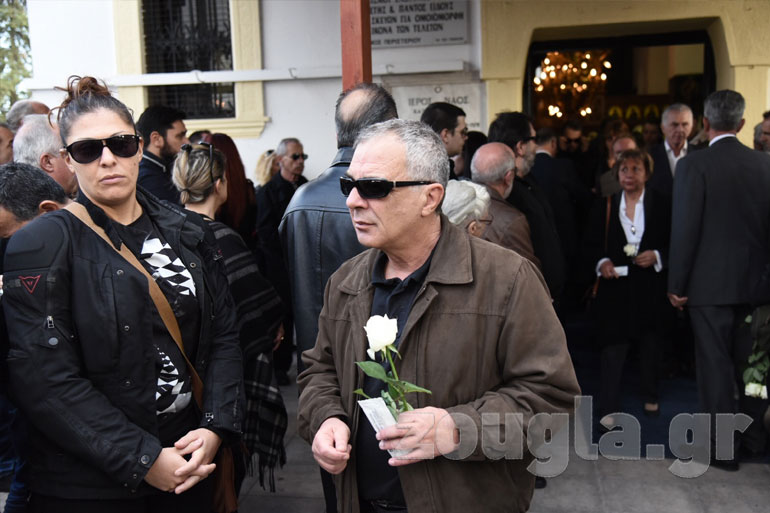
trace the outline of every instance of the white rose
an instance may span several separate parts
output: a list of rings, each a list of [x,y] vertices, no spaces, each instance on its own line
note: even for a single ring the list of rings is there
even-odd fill
[[[627,257],[632,257],[636,256],[637,252],[637,248],[635,244],[631,244],[629,243],[624,246],[623,250]]]
[[[756,383],[750,383],[746,384],[745,391],[745,395],[749,397],[759,397],[763,399],[768,399],[767,391],[767,387]]]
[[[386,316],[378,316],[376,315],[369,318],[364,328],[366,332],[369,345],[367,352],[370,358],[374,361],[376,352],[383,350],[387,346],[395,342],[398,330],[397,319],[390,319]]]

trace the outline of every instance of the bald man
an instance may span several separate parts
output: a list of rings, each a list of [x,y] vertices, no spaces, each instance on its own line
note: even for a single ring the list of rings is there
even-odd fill
[[[513,189],[516,170],[516,158],[513,152],[507,145],[500,143],[489,143],[480,147],[474,155],[471,164],[473,180],[485,186],[490,194],[491,201],[489,209],[492,221],[483,234],[482,238],[501,246],[512,250],[531,261],[540,269],[540,262],[535,256],[531,240],[529,223],[523,213],[506,201]]]
[[[14,103],[9,110],[6,116],[6,120],[11,130],[15,133],[21,127],[26,116],[34,114],[47,114],[51,111],[46,105],[40,102],[32,100],[19,100]]]

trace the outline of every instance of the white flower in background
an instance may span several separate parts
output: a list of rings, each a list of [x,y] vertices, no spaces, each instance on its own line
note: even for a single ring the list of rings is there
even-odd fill
[[[745,395],[749,397],[758,397],[764,399],[768,398],[767,390],[766,386],[755,383],[747,383],[745,389]]]
[[[374,361],[376,352],[384,350],[388,346],[395,342],[398,330],[397,319],[389,319],[387,315],[381,316],[376,315],[369,318],[364,328],[366,332],[369,345],[367,352],[370,358]]]
[[[630,244],[626,244],[623,248],[624,253],[629,257],[633,258],[637,255],[638,249],[636,245],[634,244],[628,243]]]

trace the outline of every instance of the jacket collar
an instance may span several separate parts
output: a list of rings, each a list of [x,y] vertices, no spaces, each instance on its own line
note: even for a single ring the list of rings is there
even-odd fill
[[[439,239],[434,250],[431,265],[425,280],[425,285],[432,283],[451,285],[459,285],[473,282],[471,242],[467,233],[452,224],[445,215],[440,214],[441,230]],[[374,266],[381,251],[375,249],[371,249],[362,255],[364,264],[358,266],[341,281],[338,287],[342,292],[357,295],[371,286],[371,278]]]
[[[192,230],[192,236],[198,240],[204,239],[202,229],[192,223],[185,223],[186,217],[185,213],[169,203],[160,201],[152,195],[147,193],[142,187],[137,185],[136,198],[143,210],[156,224],[168,241],[174,233],[179,233],[183,227]],[[113,226],[113,222],[102,209],[91,201],[81,190],[76,201],[85,207],[95,224],[103,228],[115,247],[119,249],[123,243]]]
[[[330,167],[333,167],[343,165],[349,165],[352,160],[353,155],[354,151],[352,147],[341,147],[338,151]]]
[[[163,163],[162,159],[148,151],[144,151],[142,156],[142,160],[146,160],[156,166],[164,172],[164,173],[168,171],[167,165]]]

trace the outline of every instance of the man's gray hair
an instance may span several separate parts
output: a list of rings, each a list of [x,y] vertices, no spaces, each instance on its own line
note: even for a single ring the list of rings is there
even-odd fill
[[[275,154],[282,157],[285,156],[288,149],[288,145],[292,143],[296,144],[301,145],[301,142],[296,138],[285,138],[280,141],[275,150]]]
[[[663,112],[661,118],[662,124],[666,124],[670,113],[676,112],[680,113],[685,112],[689,113],[691,117],[693,117],[693,113],[691,108],[687,105],[683,103],[675,103],[668,106]]]
[[[354,148],[372,139],[389,134],[395,135],[406,147],[407,173],[412,180],[423,180],[436,182],[446,188],[449,177],[449,160],[444,143],[440,138],[429,126],[419,122],[399,119],[394,119],[375,124],[362,130],[357,139]]]
[[[478,221],[488,211],[491,200],[489,193],[484,186],[465,180],[452,180],[448,182],[442,206],[442,211],[448,218],[450,222],[458,226],[465,227],[470,221]]]
[[[493,154],[486,151],[479,151],[483,146],[474,154],[471,164],[471,170],[474,182],[488,184],[495,184],[503,181],[506,174],[510,171],[516,169],[516,161],[512,151],[501,151]],[[490,144],[503,144],[501,143],[487,143]]]
[[[44,153],[49,153],[55,156],[59,156],[59,150],[62,146],[62,142],[57,131],[50,124],[48,115],[42,114],[33,114],[24,117],[23,122],[16,135],[13,144],[13,153],[15,161],[20,162],[39,167],[40,158]]]
[[[6,116],[6,120],[11,130],[15,133],[25,121],[24,117],[38,113],[37,109],[38,105],[45,106],[39,102],[31,100],[18,100],[10,108]]]
[[[723,131],[728,132],[735,131],[739,128],[745,108],[745,101],[742,95],[735,91],[725,89],[710,94],[706,99],[704,105],[704,117],[708,119],[711,128],[717,131]]]

